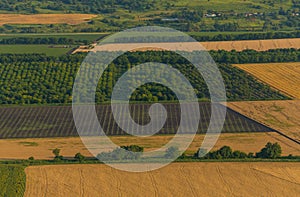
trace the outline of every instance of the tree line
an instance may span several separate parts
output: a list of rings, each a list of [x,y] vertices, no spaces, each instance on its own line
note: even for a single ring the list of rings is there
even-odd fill
[[[230,51],[220,50],[213,50],[209,51],[210,55],[211,55],[215,62],[220,63],[238,64],[249,63],[265,63],[288,62],[300,62],[300,49],[272,49],[265,51],[256,51],[251,49],[249,50],[238,51],[234,50]],[[119,64],[124,63],[123,65],[140,63],[149,61],[150,62],[156,61],[159,62],[173,64],[187,64],[188,61],[176,54],[172,52],[164,51],[151,51],[143,52],[137,51],[139,52],[129,52],[124,55],[118,59],[114,61],[115,65],[118,61]],[[72,55],[63,55],[59,57],[48,56],[44,54],[40,53],[31,53],[29,54],[0,54],[0,63],[28,62],[48,62],[81,63],[87,55],[86,53],[79,53]],[[114,52],[108,52],[107,55],[112,54]]]
[[[67,44],[71,45],[80,44],[87,44],[90,42],[87,40],[76,40],[78,39],[59,37],[60,38],[52,37],[46,37],[42,38],[36,37],[37,38],[31,37],[15,37],[13,38],[4,38],[0,39],[0,44],[54,44],[52,45],[59,44]]]
[[[274,143],[268,142],[260,151],[255,154],[251,152],[247,154],[247,153],[237,150],[233,151],[231,147],[227,146],[224,146],[219,149],[215,151],[208,152],[204,149],[199,149],[194,155],[195,158],[212,159],[240,159],[253,158],[274,159],[281,157],[282,150],[280,145],[278,143]]]
[[[299,38],[300,36],[300,31],[294,31],[290,32],[259,32],[243,33],[239,33],[235,34],[231,33],[226,33],[214,35],[210,36],[211,35],[200,35],[192,34],[191,36],[196,40],[201,42],[210,41],[224,41],[243,40],[254,40],[273,39],[293,38]]]

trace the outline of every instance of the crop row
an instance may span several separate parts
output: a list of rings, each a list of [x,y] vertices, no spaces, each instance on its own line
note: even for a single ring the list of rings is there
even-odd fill
[[[33,106],[29,107],[0,107],[0,138],[24,138],[57,137],[78,136],[74,122],[71,106]],[[228,108],[222,132],[263,132],[274,131]],[[98,119],[104,131],[107,135],[124,135],[128,134],[120,128],[114,119],[110,105],[97,105],[96,108]],[[181,114],[180,105],[175,103],[163,103],[167,113],[167,118],[163,127],[157,134],[172,134],[176,133],[181,122]],[[149,114],[148,115],[150,104],[130,104],[130,110],[131,116],[136,123],[142,125],[148,124],[151,120]],[[200,116],[198,133],[205,133],[209,125],[211,114],[211,108],[209,103],[203,102],[199,102]],[[195,118],[195,114],[189,114],[186,132],[189,131],[190,122]],[[82,119],[82,122],[86,121],[86,125],[89,120],[89,117],[85,117],[84,110],[80,111],[85,119]],[[84,134],[86,135],[98,135],[91,129]],[[139,134],[147,134],[145,131],[141,130]],[[120,108],[120,113],[122,113],[124,106]],[[219,105],[220,109],[225,106]],[[216,117],[221,117],[218,113]]]

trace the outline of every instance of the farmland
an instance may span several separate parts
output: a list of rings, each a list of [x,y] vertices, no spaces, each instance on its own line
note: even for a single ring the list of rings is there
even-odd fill
[[[25,191],[25,185],[26,177],[23,166],[4,165],[0,165],[0,196],[7,196],[22,197]]]
[[[0,104],[28,104],[71,103],[73,83],[76,76],[77,71],[84,56],[80,55],[63,56],[58,59],[42,56],[35,54],[32,55],[27,54],[23,55],[3,55],[0,59],[3,63],[0,64]],[[187,77],[196,90],[197,95],[199,99],[208,99],[210,96],[206,84],[198,70],[176,54],[160,52],[156,53],[152,52],[142,53],[130,53],[115,60],[115,64],[111,64],[108,69],[104,71],[103,76],[100,78],[96,94],[97,95],[96,102],[101,103],[110,100],[112,90],[117,79],[130,68],[138,64],[149,61],[166,61]],[[289,97],[283,95],[256,80],[245,72],[228,64],[220,64],[219,67],[224,79],[228,99],[232,101],[239,100],[273,100],[288,99]],[[147,84],[133,93],[132,98],[133,101],[172,101],[176,100],[173,92],[169,89],[165,87],[153,84]],[[247,55],[240,53],[241,59],[245,59],[245,57],[255,57],[250,51]],[[218,53],[214,55],[222,61],[224,57]],[[229,52],[223,55],[229,57],[235,55]],[[271,53],[267,56],[272,58],[274,54]],[[128,65],[126,68],[122,65]],[[131,60],[132,64],[128,64]]]
[[[241,41],[230,41],[210,42],[205,42],[201,43],[206,49],[211,50],[225,50],[229,51],[233,50],[240,51],[248,49],[252,49],[258,51],[265,51],[270,49],[287,48],[294,48],[299,49],[300,47],[300,38],[295,38],[297,39],[282,39],[262,40]]]
[[[195,195],[200,194],[204,196],[221,196],[225,195],[240,196],[284,196],[287,194],[292,197],[297,196],[300,191],[300,169],[298,163],[240,163],[217,163],[206,163],[174,163],[164,168],[155,171],[144,173],[137,173],[123,172],[104,165],[70,165],[48,166],[37,166],[26,168],[27,182],[25,196],[29,196],[54,195],[59,197],[68,196],[96,196],[100,194],[104,196],[118,196],[126,195],[133,196],[146,194],[150,196],[159,195],[168,196]]]
[[[240,51],[247,50],[266,51],[272,49],[287,49],[291,48],[300,49],[300,38],[296,38],[292,39],[283,39],[261,40],[257,40],[235,41],[222,41],[200,42],[200,44],[207,50],[224,50],[229,51],[233,50]],[[113,44],[108,44],[103,47],[102,45],[101,48],[102,50],[113,51],[117,51],[121,49],[125,51],[129,51],[129,49],[136,48],[135,52],[136,51],[141,50],[141,51],[154,50],[161,50],[162,46],[168,49],[180,50],[189,51],[200,50],[198,45],[195,49],[195,45],[191,45],[189,42],[167,43],[148,43],[149,47],[140,48],[140,46],[146,45],[142,43],[132,43],[131,39],[129,43],[120,43],[117,41]],[[97,51],[97,48],[94,50]]]
[[[87,43],[91,43],[104,37],[110,34],[111,33],[51,33],[53,34],[45,33],[37,34],[39,33],[28,34],[22,33],[24,34],[0,34],[0,43],[2,43],[4,39],[5,40],[10,40],[10,44],[29,44],[27,43],[16,43],[12,41],[13,39],[17,40],[21,38],[25,40],[25,39],[29,40],[44,39],[49,39],[51,38],[52,40],[57,39],[55,40],[64,39],[71,40],[71,41],[80,43],[80,41],[87,41]],[[63,43],[66,44],[75,44],[73,43]],[[50,42],[47,44],[57,44],[55,43],[50,43]]]
[[[227,103],[228,107],[245,115],[246,116],[271,127],[279,131],[300,142],[300,125],[299,121],[300,117],[299,110],[300,112],[300,101],[273,101],[251,102],[239,102]]]
[[[234,65],[241,69],[249,73],[260,80],[266,83],[280,91],[288,95],[297,99],[300,99],[300,64],[299,62],[296,62],[292,63],[281,63],[259,64],[244,64]]]
[[[77,136],[75,125],[73,119],[72,110],[71,106],[45,106],[17,107],[0,107],[0,138],[27,138],[50,137],[60,137]],[[228,109],[223,130],[223,132],[250,132],[254,131],[259,132],[264,132],[273,131],[273,130],[264,126],[233,111]],[[104,131],[108,135],[122,135],[127,134],[121,129],[120,129],[114,120],[110,105],[98,105],[96,109],[99,121]],[[180,120],[180,108],[179,104],[163,103],[168,115],[165,125],[159,132],[158,134],[174,134],[178,128]],[[130,107],[133,119],[140,124],[145,124],[149,122],[150,118],[147,113],[151,104],[132,104]],[[199,102],[200,114],[200,125],[197,133],[205,133],[208,127],[211,113],[210,104],[203,102]],[[85,135],[91,136],[96,134],[91,131],[90,133],[85,133]],[[225,107],[219,104],[220,109]],[[146,134],[142,130],[140,134]],[[193,116],[191,113],[191,119]]]
[[[52,150],[56,148],[61,149],[61,154],[67,158],[73,158],[75,154],[79,152],[86,156],[92,156],[91,154],[84,145],[79,137],[65,137],[61,138],[35,138],[13,139],[0,139],[0,159],[27,159],[32,156],[36,159],[44,159],[48,160],[53,158]],[[281,145],[284,157],[290,154],[299,155],[300,150],[296,143],[293,142],[274,132],[248,132],[246,133],[222,133],[216,144],[213,148],[214,151],[225,145],[231,146],[234,150],[239,150],[247,153],[252,152],[254,153],[259,151],[268,141],[273,143],[277,142]],[[135,144],[144,147],[145,151],[149,151],[160,148],[163,145],[170,141],[173,137],[173,135],[157,135],[140,139],[141,138],[130,136],[110,136],[109,138],[116,144],[122,146]],[[187,155],[193,155],[199,148],[204,138],[204,134],[197,134],[186,152]],[[96,145],[100,143],[99,138],[90,137],[89,140],[91,143]]]
[[[20,26],[10,26],[10,28],[4,28],[3,31],[9,32],[13,31],[22,32],[53,32],[57,31],[68,32],[74,32],[117,31],[126,29],[132,27],[147,25],[156,25],[172,27],[182,31],[196,32],[201,31],[237,32],[244,31],[288,31],[297,30],[299,17],[297,9],[299,5],[297,1],[266,1],[268,2],[250,0],[244,1],[239,1],[225,0],[227,1],[214,0],[213,2],[204,0],[196,0],[188,1],[180,0],[172,2],[165,0],[160,1],[156,0],[150,2],[146,0],[138,1],[134,0],[128,1],[102,1],[104,2],[93,1],[88,3],[78,0],[70,1],[31,1],[27,2],[13,1],[5,1],[0,3],[0,13],[17,14],[41,14],[90,13],[102,16],[94,18],[92,23],[84,24],[84,26],[76,25],[67,25],[67,29],[60,26],[56,31],[45,26],[34,27],[30,30]]]
[[[50,56],[59,56],[63,55],[72,50],[75,46],[70,46],[54,45],[0,45],[0,54],[18,54],[37,53],[43,53]]]
[[[88,14],[41,14],[31,15],[11,14],[0,14],[0,26],[6,24],[68,24],[73,25],[78,24],[89,21],[92,18],[96,17],[98,15]]]

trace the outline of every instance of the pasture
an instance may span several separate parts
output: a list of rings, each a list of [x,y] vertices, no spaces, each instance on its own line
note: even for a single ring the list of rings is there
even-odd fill
[[[75,46],[53,45],[54,46],[50,45],[0,45],[0,54],[19,54],[38,53],[43,53],[49,56],[59,56],[63,55],[72,50]]]

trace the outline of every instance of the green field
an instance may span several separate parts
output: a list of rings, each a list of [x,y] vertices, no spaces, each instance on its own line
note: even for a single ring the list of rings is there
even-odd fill
[[[51,45],[0,45],[0,54],[16,54],[39,53],[43,53],[49,56],[60,56],[72,50],[72,49],[77,46],[72,46],[68,48],[51,48]],[[60,46],[56,45],[55,47],[62,47],[64,46]]]
[[[109,35],[109,33],[39,33],[33,34],[35,33],[29,34],[20,33],[18,34],[0,34],[0,41],[1,39],[16,38],[20,37],[25,38],[50,38],[48,37],[55,38],[64,38],[76,40],[86,40],[90,42],[92,42],[102,38],[107,35]]]
[[[20,197],[24,195],[26,182],[26,175],[24,171],[24,167],[20,165],[0,165],[0,196],[7,197]]]

